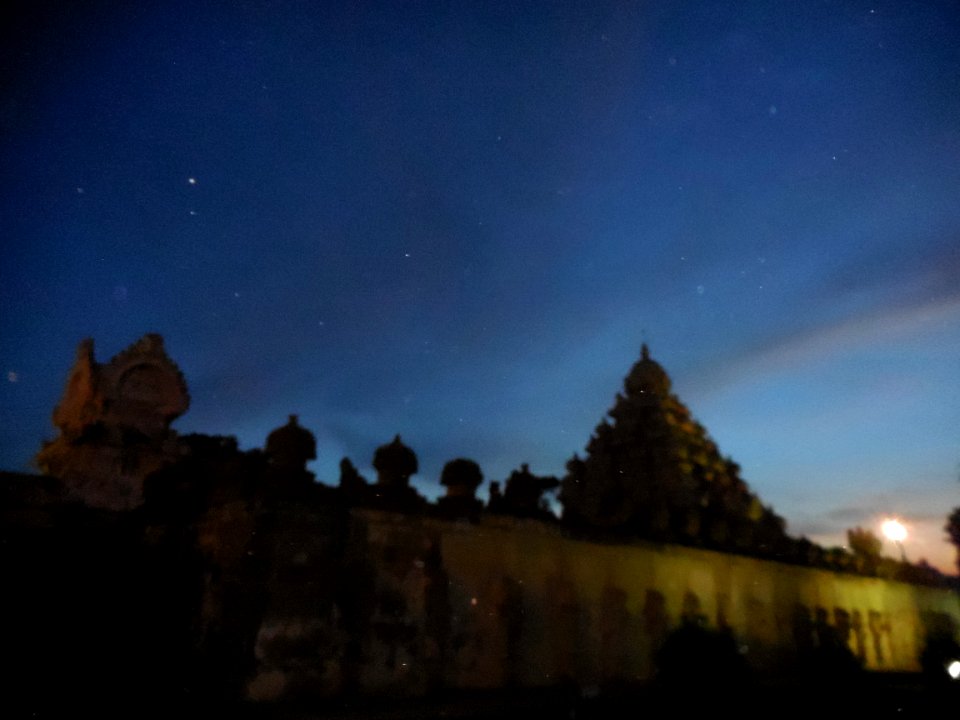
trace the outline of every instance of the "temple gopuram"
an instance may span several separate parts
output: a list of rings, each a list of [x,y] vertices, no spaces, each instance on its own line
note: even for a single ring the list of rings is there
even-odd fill
[[[320,483],[307,466],[319,453],[315,437],[293,414],[256,449],[242,451],[233,437],[177,433],[170,425],[190,407],[186,381],[157,334],[147,335],[106,363],[96,362],[92,340],[83,341],[52,421],[60,434],[36,455],[42,475],[0,473],[4,498],[0,541],[10,614],[18,619],[6,645],[18,701],[44,708],[51,677],[71,696],[89,701],[103,693],[252,702],[325,702],[344,697],[424,697],[436,692],[555,687],[596,688],[684,676],[689,646],[714,653],[724,686],[739,687],[746,677],[776,677],[871,670],[919,672],[932,642],[957,642],[960,611],[951,581],[931,568],[825,548],[787,534],[784,519],[764,505],[674,392],[670,378],[644,345],[612,407],[561,478],[536,475],[526,463],[478,496],[486,478],[471,458],[453,458],[440,473],[446,495],[429,503],[410,481],[419,469],[416,453],[398,434],[374,451],[372,482],[343,457],[337,485]]]

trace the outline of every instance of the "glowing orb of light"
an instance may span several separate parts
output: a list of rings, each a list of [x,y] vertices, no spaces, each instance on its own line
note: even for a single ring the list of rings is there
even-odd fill
[[[960,660],[952,660],[946,667],[946,671],[951,678],[955,680],[960,678]]]
[[[885,537],[894,542],[902,542],[907,536],[907,531],[904,525],[895,519],[887,519],[882,524],[881,529]]]

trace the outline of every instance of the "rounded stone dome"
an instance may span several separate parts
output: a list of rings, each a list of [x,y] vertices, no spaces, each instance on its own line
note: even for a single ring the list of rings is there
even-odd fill
[[[398,433],[391,443],[380,446],[374,453],[373,465],[378,474],[378,484],[405,484],[409,481],[409,477],[418,471],[418,462],[415,454],[410,448],[403,444]]]
[[[459,458],[446,463],[442,471],[440,483],[447,487],[466,487],[472,492],[482,483],[483,479],[482,471],[476,462],[468,459]]]
[[[665,397],[670,393],[671,382],[669,377],[660,364],[650,358],[648,346],[643,343],[641,351],[641,359],[634,365],[625,381],[625,386],[628,394],[633,396],[642,395],[651,395],[659,397]]]
[[[267,456],[274,464],[285,467],[305,468],[306,462],[316,458],[316,440],[312,433],[298,424],[298,415],[291,414],[287,424],[274,430],[268,435],[265,448]]]

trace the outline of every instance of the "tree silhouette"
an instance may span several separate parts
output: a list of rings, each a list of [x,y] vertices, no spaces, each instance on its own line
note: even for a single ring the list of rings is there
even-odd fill
[[[848,547],[855,557],[856,566],[859,571],[875,574],[881,556],[882,542],[871,530],[858,527],[847,530]]]
[[[948,535],[949,540],[957,549],[957,562],[958,570],[960,570],[960,507],[956,507],[947,518],[947,523],[944,528]]]
[[[847,531],[848,545],[850,550],[857,556],[867,558],[876,558],[880,556],[882,545],[881,540],[871,531],[860,527],[856,527]]]

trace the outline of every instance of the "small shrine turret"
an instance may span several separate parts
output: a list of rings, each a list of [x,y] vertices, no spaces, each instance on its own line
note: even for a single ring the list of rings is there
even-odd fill
[[[408,447],[402,443],[400,435],[397,434],[391,443],[378,447],[374,454],[373,465],[378,475],[376,484],[386,487],[408,487],[410,477],[418,471],[418,463],[415,453]]]
[[[532,473],[525,462],[519,470],[514,470],[507,479],[502,497],[499,493],[499,486],[496,493],[491,493],[490,511],[499,513],[545,520],[555,520],[555,516],[550,511],[544,496],[546,492],[556,489],[560,484],[559,480],[552,476],[539,476]]]
[[[298,415],[290,414],[287,424],[272,431],[268,436],[266,441],[265,450],[268,461],[276,468],[282,471],[301,473],[306,472],[306,463],[317,458],[316,441],[313,433],[299,425]]]
[[[311,487],[315,484],[315,475],[307,470],[306,464],[317,457],[315,436],[308,430],[299,425],[298,415],[291,414],[286,424],[274,430],[268,435],[265,446],[265,453],[270,469],[270,483],[274,491],[279,491],[281,495],[296,493]]]
[[[475,496],[477,489],[483,481],[483,475],[479,466],[476,462],[468,459],[459,458],[446,463],[441,474],[440,482],[447,490],[446,495],[438,499],[438,508],[445,514],[465,516],[476,516],[482,507],[482,503]]]
[[[418,461],[414,451],[401,442],[401,438],[398,433],[392,442],[376,448],[373,459],[373,466],[377,473],[377,483],[372,489],[372,502],[379,507],[404,511],[413,511],[421,509],[427,502],[410,484],[410,479],[419,469]]]

